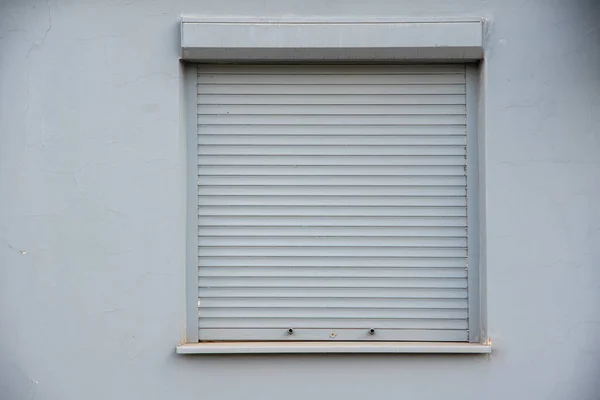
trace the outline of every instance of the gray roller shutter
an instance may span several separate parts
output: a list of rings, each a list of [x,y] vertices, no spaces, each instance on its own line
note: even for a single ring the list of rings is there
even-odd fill
[[[307,66],[222,66],[198,66],[198,152],[199,340],[337,340],[468,341],[466,153],[465,65]]]

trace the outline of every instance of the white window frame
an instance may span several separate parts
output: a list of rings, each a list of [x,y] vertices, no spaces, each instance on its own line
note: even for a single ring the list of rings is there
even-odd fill
[[[394,22],[402,32],[413,32],[422,41],[414,40],[414,45],[410,46],[410,38],[399,44],[390,43],[391,48],[379,49],[381,55],[397,54],[391,61],[404,64],[407,60],[422,61],[414,56],[416,48],[428,50],[417,54],[434,54],[440,39],[445,37],[452,43],[445,48],[439,61],[461,63],[467,63],[466,80],[467,126],[467,173],[468,269],[469,342],[455,343],[368,342],[198,342],[198,237],[197,210],[198,206],[197,183],[197,62],[253,60],[248,55],[264,52],[268,45],[255,41],[256,53],[251,52],[252,44],[248,45],[230,42],[230,48],[226,48],[227,43],[219,42],[213,47],[203,41],[206,36],[205,25],[221,26],[229,22],[207,24],[196,20],[190,22],[193,33],[201,36],[186,35],[186,19],[182,26],[182,61],[192,61],[182,65],[182,129],[185,140],[187,204],[186,209],[186,290],[185,299],[186,321],[186,337],[177,348],[178,354],[207,354],[326,353],[491,353],[491,342],[486,332],[484,272],[482,252],[485,223],[483,203],[484,186],[482,165],[483,145],[482,135],[483,117],[481,76],[483,72],[483,63],[473,62],[482,56],[482,43],[473,38],[473,21],[437,20],[422,22]],[[294,36],[299,33],[291,29],[294,59],[288,59],[285,51],[275,51],[262,58],[264,62],[292,61],[299,64],[315,56],[314,47],[307,46],[304,52],[298,50],[298,44],[303,42]],[[365,49],[361,47],[357,54],[350,49],[337,49],[339,53],[348,56],[339,60],[372,61],[373,54],[378,55],[377,48],[368,53],[371,58],[367,60],[360,54]],[[338,22],[334,24],[344,28],[349,24],[354,31],[359,24],[370,25],[374,22]],[[258,22],[245,20],[240,22],[241,28],[250,28]],[[264,41],[276,32],[266,29]],[[437,24],[445,25],[441,31],[431,30]],[[306,35],[306,21],[302,21],[302,35]],[[390,21],[384,21],[382,28],[389,29]],[[432,31],[431,37],[424,37],[422,33]],[[317,27],[324,25],[322,21],[313,23]],[[205,52],[208,56],[206,60],[201,57]],[[223,58],[215,59],[215,53]],[[476,20],[480,27],[482,20]],[[280,26],[281,21],[272,24]],[[196,48],[190,43],[197,43]]]

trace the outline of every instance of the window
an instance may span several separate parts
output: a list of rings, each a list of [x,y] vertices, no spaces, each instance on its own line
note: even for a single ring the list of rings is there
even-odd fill
[[[200,341],[385,341],[478,342],[477,237],[477,154],[473,122],[475,103],[473,84],[474,68],[464,64],[431,64],[427,65],[202,65],[197,67],[197,222],[197,249],[198,337]]]

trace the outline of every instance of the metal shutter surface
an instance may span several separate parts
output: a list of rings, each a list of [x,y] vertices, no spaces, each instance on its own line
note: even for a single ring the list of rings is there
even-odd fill
[[[198,152],[199,340],[317,340],[468,341],[466,150],[465,65],[305,66],[283,65],[239,66],[198,66]]]

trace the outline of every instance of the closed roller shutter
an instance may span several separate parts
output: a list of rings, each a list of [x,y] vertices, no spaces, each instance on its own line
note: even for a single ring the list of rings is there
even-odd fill
[[[307,66],[222,66],[198,66],[198,152],[199,340],[317,340],[468,341],[466,150],[465,65]]]

